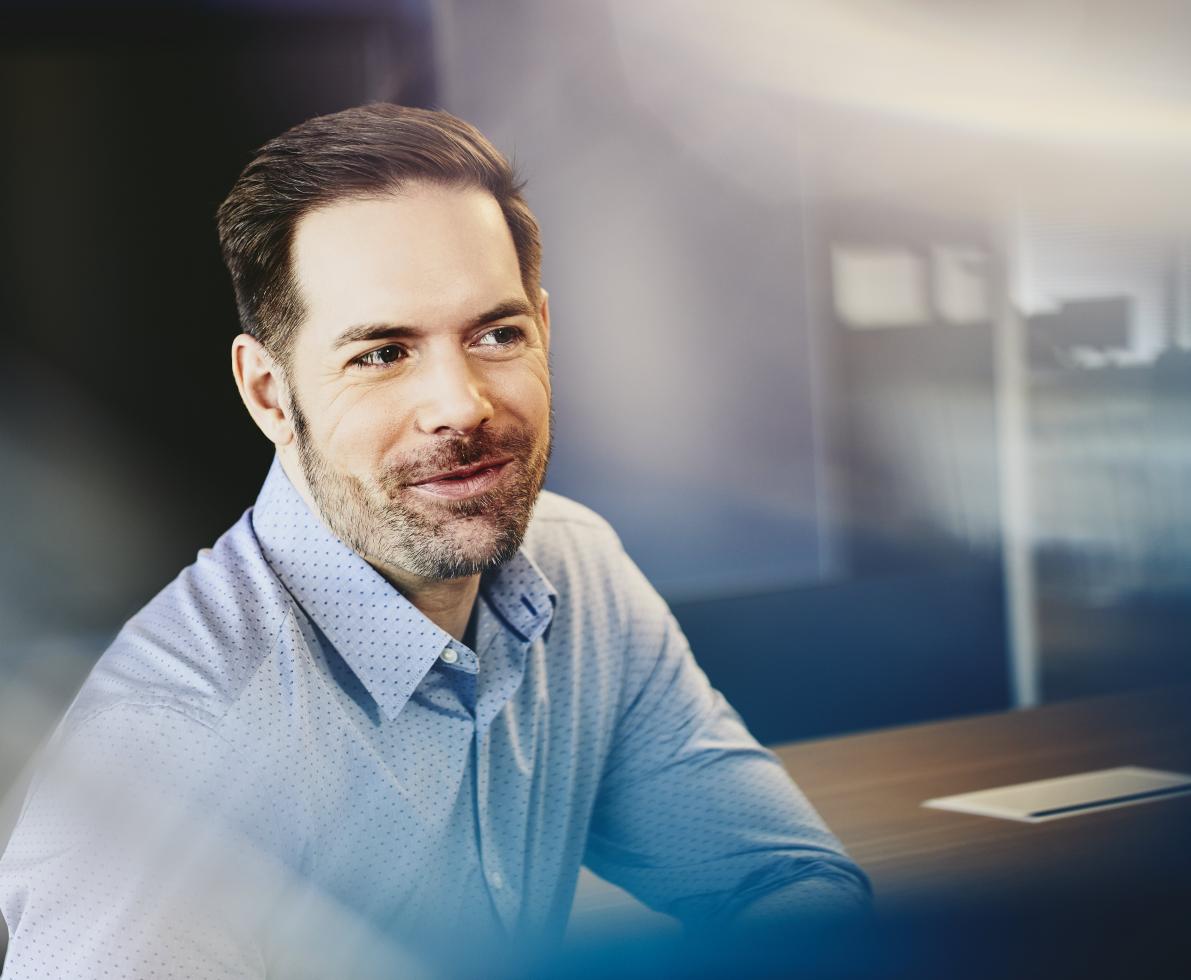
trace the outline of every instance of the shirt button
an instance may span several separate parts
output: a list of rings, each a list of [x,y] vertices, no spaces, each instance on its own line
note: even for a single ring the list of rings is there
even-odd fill
[[[442,661],[448,664],[453,664],[457,662],[458,658],[457,652],[452,648],[446,648],[441,655]]]
[[[496,889],[499,889],[503,887],[503,877],[497,872],[491,870],[488,874],[488,880],[491,886]]]

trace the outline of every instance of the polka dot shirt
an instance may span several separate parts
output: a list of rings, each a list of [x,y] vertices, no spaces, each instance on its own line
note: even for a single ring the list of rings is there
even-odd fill
[[[543,491],[519,554],[481,582],[470,647],[435,626],[310,512],[275,460],[254,508],[130,621],[100,660],[52,740],[0,865],[0,907],[12,935],[4,978],[354,976],[410,975],[451,958],[476,963],[493,944],[562,934],[582,863],[656,908],[692,923],[866,901],[867,883],[770,752],[759,746],[697,666],[674,619],[601,517],[577,503]]]

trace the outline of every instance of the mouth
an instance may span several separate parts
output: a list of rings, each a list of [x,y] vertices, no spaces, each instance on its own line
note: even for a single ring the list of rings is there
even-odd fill
[[[410,485],[412,489],[434,497],[457,499],[473,496],[490,489],[498,483],[513,460],[510,456],[483,461],[479,463],[438,474]]]

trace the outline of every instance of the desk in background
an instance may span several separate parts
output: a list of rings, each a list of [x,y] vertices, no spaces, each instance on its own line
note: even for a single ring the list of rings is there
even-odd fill
[[[929,798],[1124,765],[1191,772],[1191,687],[1105,697],[780,747],[777,754],[858,863],[870,874],[880,907],[916,902],[1037,900],[1040,894],[1115,892],[1129,886],[1138,895],[1191,899],[1191,797],[1168,799],[1032,825],[920,807]]]
[[[776,747],[783,763],[873,882],[881,930],[878,946],[842,963],[811,964],[805,976],[833,976],[966,977],[1191,977],[1191,797],[1173,798],[1031,825],[921,807],[925,799],[1129,764],[1191,773],[1191,687],[1098,698]],[[571,926],[575,935],[656,928],[659,919],[621,892],[585,873]]]

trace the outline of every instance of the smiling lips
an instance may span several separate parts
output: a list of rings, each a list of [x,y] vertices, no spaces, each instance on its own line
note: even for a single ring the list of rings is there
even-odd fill
[[[437,497],[456,498],[470,497],[491,488],[498,482],[511,461],[511,456],[487,461],[443,473],[411,485],[415,489]]]

